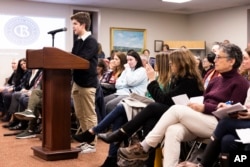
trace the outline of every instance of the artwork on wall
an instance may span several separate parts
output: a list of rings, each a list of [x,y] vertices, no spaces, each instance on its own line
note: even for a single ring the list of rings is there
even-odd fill
[[[125,28],[121,28],[111,27],[110,30],[110,49],[112,50],[116,50],[124,52],[126,52],[131,49],[135,50],[137,52],[142,52],[142,50],[146,48],[146,29],[141,29]]]
[[[162,51],[162,47],[164,43],[162,40],[155,40],[154,43],[154,50],[155,52],[159,52]]]

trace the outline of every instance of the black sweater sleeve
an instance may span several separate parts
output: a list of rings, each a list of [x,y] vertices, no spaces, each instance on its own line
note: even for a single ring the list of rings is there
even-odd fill
[[[179,79],[175,83],[171,83],[170,85],[170,89],[166,92],[163,92],[160,87],[157,81],[152,81],[147,87],[149,92],[153,98],[156,102],[161,103],[168,105],[173,105],[174,103],[172,99],[172,97],[183,94],[187,94],[188,97],[192,97],[199,96],[203,95],[203,91],[199,90],[197,81],[196,79],[188,78],[181,78]]]

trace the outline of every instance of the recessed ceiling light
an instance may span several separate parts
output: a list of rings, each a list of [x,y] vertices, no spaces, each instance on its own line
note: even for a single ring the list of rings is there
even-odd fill
[[[192,0],[161,0],[164,2],[178,3],[184,3]]]

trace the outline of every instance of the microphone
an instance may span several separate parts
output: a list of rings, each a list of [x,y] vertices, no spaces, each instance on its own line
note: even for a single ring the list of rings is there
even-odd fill
[[[52,35],[57,33],[58,32],[67,31],[67,28],[65,27],[63,28],[62,28],[54,30],[48,32],[48,34],[52,34]]]

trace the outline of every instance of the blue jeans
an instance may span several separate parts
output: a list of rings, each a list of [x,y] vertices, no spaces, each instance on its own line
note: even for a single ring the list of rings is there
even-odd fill
[[[113,124],[112,129],[112,131],[114,131],[118,129],[125,123],[128,121],[127,118],[125,110],[122,104],[119,104],[106,116],[104,118],[98,125],[93,128],[94,133],[97,134],[102,132],[106,129],[112,124]],[[117,151],[119,147],[119,145],[116,145],[112,143],[109,148],[109,156],[112,157],[117,156]]]
[[[238,150],[242,147],[242,144],[234,141],[236,140],[234,139],[239,139],[238,135],[236,133],[236,129],[250,128],[250,120],[246,120],[231,118],[225,118],[221,120],[220,120],[214,132],[214,134],[215,138],[219,140],[221,143],[221,153],[227,153]]]

